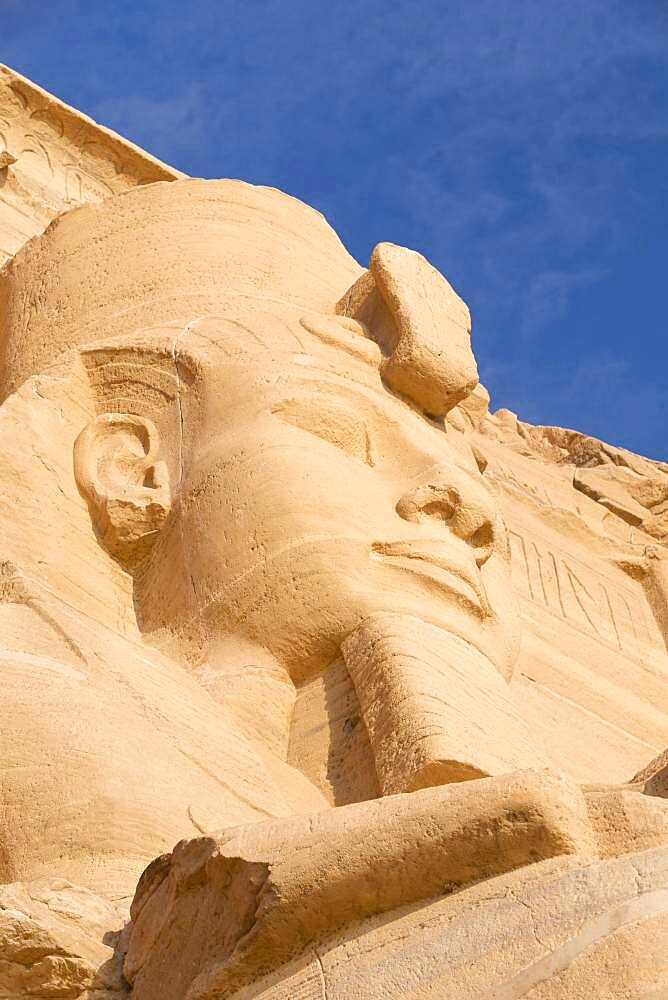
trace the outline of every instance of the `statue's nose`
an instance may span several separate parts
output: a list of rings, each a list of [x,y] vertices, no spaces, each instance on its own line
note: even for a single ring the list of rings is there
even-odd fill
[[[437,521],[446,526],[457,537],[463,540],[472,549],[477,565],[482,566],[490,557],[494,549],[495,537],[496,513],[492,500],[481,486],[465,473],[451,466],[443,466],[432,470],[420,483],[405,493],[396,505],[397,513],[404,519],[412,522]]]

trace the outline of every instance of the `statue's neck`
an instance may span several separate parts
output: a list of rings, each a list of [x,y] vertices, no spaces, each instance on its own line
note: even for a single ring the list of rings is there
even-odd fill
[[[214,699],[225,706],[227,711],[233,715],[241,731],[249,738],[260,743],[283,760],[287,757],[290,729],[296,694],[294,686],[286,670],[266,649],[238,636],[224,636],[209,643],[204,654],[193,671],[195,677]]]

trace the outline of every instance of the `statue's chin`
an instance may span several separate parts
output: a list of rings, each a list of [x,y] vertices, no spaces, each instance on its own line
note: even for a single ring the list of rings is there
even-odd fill
[[[346,606],[340,599],[336,604],[320,606],[315,614],[307,616],[300,606],[270,624],[248,617],[233,634],[268,652],[279,663],[283,665],[294,682],[298,684],[326,669],[340,654],[342,643],[366,621],[382,614],[405,621],[406,642],[410,641],[412,654],[417,658],[421,658],[422,626],[428,626],[426,634],[437,633],[441,643],[451,639],[453,656],[461,658],[465,655],[483,659],[504,678],[509,679],[516,656],[515,632],[492,613],[482,618],[477,610],[467,605],[458,606],[452,602],[427,602],[407,592],[401,594],[376,592]],[[229,635],[209,631],[209,642],[218,643]]]
[[[413,619],[438,629],[443,636],[450,635],[455,643],[469,647],[474,653],[483,657],[504,677],[509,678],[517,656],[519,621],[515,614],[497,613],[485,593],[474,595],[466,584],[460,588],[449,579],[433,579],[406,573],[400,576],[392,571],[385,579],[392,587],[375,588],[367,593],[357,595],[354,618],[357,623],[375,614],[386,613]],[[420,642],[415,635],[416,653]],[[410,584],[401,588],[396,584]]]
[[[283,561],[280,557],[245,574],[221,574],[220,580],[197,581],[189,587],[190,604],[185,599],[175,604],[181,614],[177,622],[162,618],[167,603],[155,597],[164,591],[159,578],[144,577],[142,600],[137,602],[143,613],[144,632],[163,648],[195,662],[206,657],[206,650],[233,635],[267,652],[299,683],[325,669],[339,654],[341,644],[366,618],[383,612],[413,618],[440,629],[488,660],[501,675],[508,678],[517,654],[518,621],[515,607],[498,600],[501,581],[493,578],[494,588],[482,584],[481,574],[474,575],[469,568],[446,567],[392,551],[371,559],[368,554],[341,548],[337,551],[303,553],[302,560]],[[273,578],[268,598],[268,577]],[[301,572],[294,574],[294,566],[299,564]]]

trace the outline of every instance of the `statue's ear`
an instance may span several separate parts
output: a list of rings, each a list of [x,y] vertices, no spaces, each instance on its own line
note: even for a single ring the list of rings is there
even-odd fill
[[[105,413],[90,422],[77,438],[74,448],[74,473],[79,490],[88,503],[100,540],[110,554],[128,569],[133,569],[143,560],[153,543],[169,512],[170,496],[167,468],[163,461],[159,461],[160,441],[158,430],[150,420],[129,414]]]

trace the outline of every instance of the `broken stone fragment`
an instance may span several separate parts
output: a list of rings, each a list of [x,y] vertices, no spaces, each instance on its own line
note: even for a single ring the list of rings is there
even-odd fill
[[[391,388],[417,405],[431,417],[442,417],[472,393],[478,383],[478,373],[470,342],[471,323],[469,309],[443,276],[420,253],[389,243],[382,243],[374,247],[368,269],[338,302],[336,309],[338,314],[352,318],[364,324],[370,337],[378,343],[385,355],[380,369],[383,380]]]
[[[109,901],[63,879],[45,878],[29,883],[14,883],[0,886],[0,997],[16,1000],[20,998],[51,997],[65,1000],[121,1000],[126,994],[126,985],[122,974],[120,950],[116,950],[125,920],[124,914]]]
[[[668,798],[668,749],[655,758],[644,768],[640,771],[631,779],[632,783],[639,783],[643,785],[643,790],[646,795]]]
[[[571,855],[590,860],[595,854],[594,838],[582,793],[575,785],[551,773],[528,771],[349,805],[309,816],[267,821],[178,844],[172,854],[151,866],[140,884],[124,971],[133,988],[133,1000],[200,1000],[225,997],[298,954],[323,935],[363,919],[453,891],[478,880],[545,859]]]

